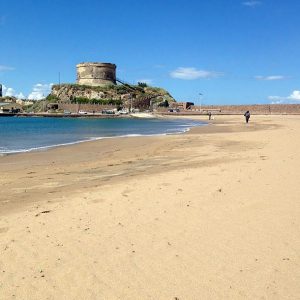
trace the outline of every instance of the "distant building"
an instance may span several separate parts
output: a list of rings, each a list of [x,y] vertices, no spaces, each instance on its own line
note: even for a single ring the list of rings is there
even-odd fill
[[[0,113],[5,113],[18,112],[22,110],[22,107],[19,105],[15,103],[14,103],[2,102],[4,103],[0,103]]]
[[[191,107],[195,104],[192,102],[176,102],[172,104],[172,107],[183,110],[187,110],[191,109]]]

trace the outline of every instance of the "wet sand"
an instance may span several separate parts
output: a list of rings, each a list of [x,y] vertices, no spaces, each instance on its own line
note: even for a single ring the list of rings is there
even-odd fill
[[[249,125],[244,124],[243,116],[218,116],[209,125],[193,129],[187,134],[156,137],[137,137],[102,140],[37,152],[0,157],[0,299],[227,299],[300,299],[300,187],[299,183],[300,173],[300,116],[252,116]]]

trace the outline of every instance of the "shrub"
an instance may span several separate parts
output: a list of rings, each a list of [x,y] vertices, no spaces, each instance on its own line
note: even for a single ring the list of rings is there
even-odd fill
[[[143,88],[148,86],[147,83],[143,82],[138,82],[138,86],[140,87],[144,87]]]
[[[53,103],[59,101],[59,98],[56,96],[52,94],[49,94],[46,98],[47,101],[51,103]]]

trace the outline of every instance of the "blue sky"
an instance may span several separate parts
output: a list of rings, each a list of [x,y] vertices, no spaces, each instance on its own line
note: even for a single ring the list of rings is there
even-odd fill
[[[50,84],[58,82],[59,71],[62,82],[70,83],[76,81],[76,63],[87,61],[111,62],[117,64],[117,77],[131,83],[146,81],[152,85],[166,88],[177,100],[208,104],[241,104],[281,102],[300,103],[300,25],[299,18],[300,0],[239,0],[183,1],[179,0],[125,1],[77,0],[0,0],[0,82],[5,86],[4,93],[34,98],[38,98],[48,93]]]

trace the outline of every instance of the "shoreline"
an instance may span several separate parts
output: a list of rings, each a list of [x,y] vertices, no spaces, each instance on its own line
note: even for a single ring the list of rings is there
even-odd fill
[[[18,163],[21,166],[18,171],[22,172],[25,179],[27,177],[37,179],[35,176],[27,176],[42,171],[39,164],[40,162],[44,168],[48,168],[49,160],[54,166],[63,161],[64,165],[58,168],[63,170],[58,178],[62,181],[66,179],[64,173],[69,174],[70,165],[75,164],[75,171],[78,164],[89,162],[91,157],[85,157],[85,152],[89,153],[91,148],[96,158],[100,167],[104,169],[115,165],[114,156],[114,151],[121,152],[121,147],[115,147],[116,144],[123,146],[131,165],[133,157],[128,151],[138,151],[140,148],[141,154],[137,156],[141,160],[142,155],[149,155],[144,147],[148,143],[154,146],[157,142],[165,146],[165,139],[169,139],[172,144],[178,139],[184,139],[189,136],[198,134],[203,135],[220,134],[238,132],[243,132],[268,129],[269,125],[263,124],[250,124],[250,126],[244,126],[243,117],[241,117],[241,123],[238,127],[226,121],[232,117],[225,117],[209,121],[200,117],[194,117],[194,120],[207,122],[206,126],[198,126],[191,128],[187,132],[165,135],[134,136],[129,136],[125,138],[117,137],[92,140],[63,146],[51,147],[45,150],[38,151],[21,152],[0,156],[0,166],[4,172],[10,172],[12,165],[18,169]],[[63,183],[56,191],[56,186],[46,188],[48,194],[43,196],[46,198],[51,198],[53,194],[63,195],[65,191],[70,192]],[[39,190],[38,188],[35,196],[24,195],[23,199],[31,199],[19,204],[21,208],[25,206],[29,203],[34,203],[38,197]],[[119,178],[122,174],[118,175],[119,174],[107,174],[107,178],[104,177],[103,183],[109,182]],[[14,197],[10,197],[9,201],[3,203],[8,203],[7,207],[7,211],[16,209]],[[0,215],[6,211],[0,196]],[[101,161],[102,155],[104,153],[107,160],[112,162],[107,164]],[[77,178],[72,178],[68,184],[74,187],[74,180],[76,183]],[[48,178],[53,179],[52,177],[58,174],[52,171]],[[24,188],[17,188],[28,193],[26,188],[27,182]],[[185,118],[190,120],[190,116],[181,116],[180,119]],[[98,147],[102,147],[97,154],[95,152]],[[12,196],[9,190],[6,190],[8,195]],[[177,119],[174,116],[165,118]],[[134,166],[132,166],[133,173],[135,171]],[[107,151],[102,149],[108,147]],[[27,169],[27,174],[23,173]],[[85,179],[89,182],[89,177]],[[112,158],[108,157],[112,154]],[[160,169],[158,165],[156,169]],[[139,147],[137,150],[136,145]],[[93,186],[89,184],[86,185]]]
[[[114,299],[257,299],[262,297],[276,299],[296,299],[300,292],[299,281],[300,246],[299,241],[300,211],[298,179],[300,175],[298,166],[300,162],[299,147],[300,118],[295,116],[258,116],[252,118],[247,126],[243,117],[219,116],[208,125],[193,128],[186,134],[149,137],[136,137],[102,140],[51,149],[47,151],[23,153],[0,158],[1,177],[0,216],[0,271],[3,275],[0,298],[9,299],[14,294],[17,299],[42,299],[47,297],[54,299],[93,299],[97,298]]]
[[[101,137],[97,137],[86,140],[81,140],[68,143],[54,145],[32,148],[24,150],[17,150],[9,152],[0,152],[0,157],[11,155],[15,155],[25,153],[37,152],[46,151],[57,148],[64,147],[71,147],[78,144],[85,143],[94,142],[107,139],[119,139],[123,138],[142,137],[155,137],[173,135],[178,135],[186,133],[192,129],[190,128],[189,128],[185,131],[173,133],[169,133],[147,134],[132,134],[116,136]]]
[[[180,131],[178,127],[178,131],[169,133],[168,132],[160,133],[146,134],[142,134],[138,133],[134,134],[128,133],[130,134],[111,136],[102,136],[89,138],[82,140],[78,140],[70,142],[58,144],[43,146],[39,146],[27,149],[23,149],[7,150],[4,152],[0,150],[0,157],[10,155],[14,155],[22,153],[36,152],[43,151],[47,151],[54,148],[70,146],[83,143],[96,141],[106,139],[114,139],[123,138],[136,137],[159,136],[182,134],[187,132],[194,127],[204,126],[208,124],[203,121],[197,125],[190,125],[189,128],[187,124],[185,129],[181,130]],[[172,118],[153,115],[151,119],[163,120],[179,120],[175,117]],[[150,119],[149,114],[139,114],[136,116],[127,117],[134,119],[136,118],[141,119]],[[191,121],[195,121],[196,119],[190,118]]]

